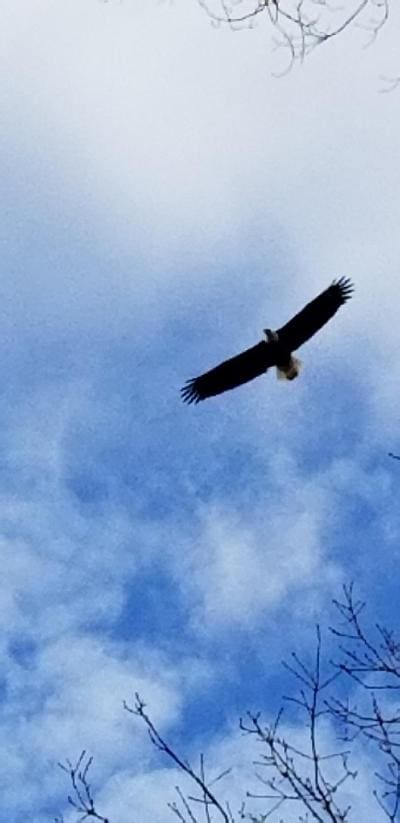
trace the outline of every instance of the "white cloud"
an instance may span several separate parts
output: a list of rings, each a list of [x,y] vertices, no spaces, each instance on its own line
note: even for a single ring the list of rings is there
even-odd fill
[[[176,719],[180,709],[180,677],[161,656],[156,660],[155,653],[135,655],[135,647],[124,651],[105,641],[97,641],[92,637],[70,633],[43,648],[29,669],[31,688],[27,691],[26,671],[14,665],[8,681],[8,711],[1,723],[4,745],[2,751],[2,795],[6,794],[5,807],[16,808],[20,814],[32,807],[41,806],[46,800],[45,790],[51,790],[51,782],[55,779],[55,788],[61,791],[61,782],[55,773],[57,761],[77,757],[83,748],[96,753],[102,780],[113,766],[126,762],[130,751],[134,748],[140,759],[144,741],[142,730],[137,734],[122,707],[123,699],[129,701],[135,688],[146,695],[154,715],[162,727]],[[26,789],[21,797],[20,787],[22,782]]]
[[[240,505],[236,496],[219,507],[211,504],[200,509],[194,537],[190,539],[190,549],[176,554],[175,562],[183,591],[194,607],[194,617],[197,627],[212,633],[233,622],[248,629],[261,621],[290,595],[300,590],[311,592],[315,589],[324,590],[326,586],[338,581],[338,569],[333,561],[329,559],[325,546],[326,526],[330,505],[330,488],[322,486],[315,477],[306,481],[288,453],[279,450],[259,480],[269,490],[266,498],[245,494]]]
[[[64,306],[78,313],[77,293],[103,315],[110,300],[119,316],[140,297],[151,314],[160,311],[172,285],[183,291],[196,285],[187,269],[197,256],[196,278],[207,283],[209,268],[207,257],[217,250],[229,261],[228,283],[236,257],[252,234],[267,237],[266,259],[279,233],[277,252],[285,266],[285,245],[295,249],[296,271],[288,271],[282,288],[295,305],[338,274],[350,274],[357,282],[360,309],[353,309],[368,333],[367,308],[380,326],[373,297],[377,275],[385,279],[385,293],[396,267],[397,151],[388,115],[396,104],[393,97],[375,93],[373,82],[386,49],[378,44],[354,62],[351,44],[332,44],[282,81],[271,80],[265,27],[241,33],[212,29],[194,4],[148,5],[145,11],[132,4],[69,4],[68,9],[52,8],[45,2],[34,10],[27,3],[24,27],[13,18],[8,57],[14,78],[14,93],[21,97],[30,126],[46,146],[46,153],[55,165],[63,203],[79,209],[88,231],[101,231],[113,278],[99,271],[95,286],[86,273],[70,272],[69,288],[63,292]],[[57,292],[46,276],[45,283],[57,303]],[[42,157],[40,168],[47,178],[51,170]],[[385,300],[384,318],[391,310],[390,301]],[[35,107],[27,106],[27,96],[35,100]],[[31,15],[35,22],[33,29],[26,23]],[[148,261],[143,272],[143,250]],[[14,139],[11,113],[10,138]],[[73,42],[74,60],[69,59]]]

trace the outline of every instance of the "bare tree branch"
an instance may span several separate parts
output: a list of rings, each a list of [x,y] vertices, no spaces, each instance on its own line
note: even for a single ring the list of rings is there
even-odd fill
[[[383,770],[375,774],[381,789],[374,789],[374,796],[391,823],[396,822],[400,808],[400,706],[392,704],[392,696],[396,696],[400,688],[400,642],[391,631],[377,623],[375,627],[376,639],[372,637],[372,632],[361,622],[366,603],[355,599],[353,585],[343,587],[343,601],[333,601],[343,622],[340,628],[331,627],[332,634],[340,640],[340,649],[341,658],[333,663],[335,668],[356,683],[362,696],[366,695],[366,701],[362,700],[361,705],[333,696],[327,702],[328,711],[343,728],[344,738],[349,741],[364,738],[374,745],[381,756]],[[384,709],[380,701],[385,695],[389,695],[389,705]]]
[[[96,809],[92,793],[91,786],[88,780],[88,773],[94,759],[87,755],[85,750],[83,750],[74,766],[70,760],[66,760],[65,764],[59,763],[59,767],[69,776],[73,790],[73,794],[68,796],[68,802],[76,811],[80,815],[78,821],[84,821],[90,818],[105,823],[110,823],[109,819],[98,813]],[[62,823],[62,817],[60,818],[55,818],[55,823]]]
[[[390,0],[345,0],[340,4],[334,4],[326,0],[196,0],[214,25],[228,25],[232,30],[254,26],[256,22],[263,18],[272,29],[274,47],[288,50],[289,58],[288,70],[295,61],[301,61],[316,47],[336,37],[353,25],[366,31],[368,36],[367,45],[375,39],[389,18]]]
[[[196,787],[198,794],[184,793],[179,786],[175,787],[177,800],[169,803],[168,808],[181,823],[199,823],[199,812],[204,823],[216,823],[217,818],[225,823],[247,820],[251,823],[264,823],[289,807],[299,814],[298,823],[350,823],[351,810],[342,787],[351,779],[357,779],[357,770],[350,765],[350,758],[356,759],[356,741],[365,741],[374,753],[376,768],[370,776],[371,795],[376,801],[375,821],[379,812],[392,823],[400,821],[400,707],[398,696],[400,685],[400,641],[393,632],[377,622],[372,629],[367,622],[365,603],[355,598],[353,584],[343,587],[343,599],[333,601],[340,622],[330,628],[330,634],[337,647],[335,660],[324,658],[320,626],[316,626],[316,643],[314,659],[310,663],[293,652],[289,663],[283,663],[297,689],[283,699],[290,725],[284,726],[282,707],[272,723],[263,723],[261,715],[248,712],[240,722],[241,730],[254,739],[260,750],[253,764],[260,791],[247,791],[235,818],[230,805],[219,797],[215,787],[231,770],[225,768],[211,781],[206,774],[204,758],[201,754],[199,768],[195,769],[175,751],[159,732],[145,709],[145,704],[136,692],[133,709],[124,702],[125,709],[144,723],[151,741],[157,750],[164,753]],[[74,766],[69,760],[60,766],[70,779],[73,791],[67,799],[82,823],[89,818],[105,823],[111,822],[97,810],[88,777],[92,759],[83,751]],[[338,743],[326,747],[327,731],[335,733]],[[263,807],[263,813],[250,811],[255,802]],[[62,823],[62,818],[56,818],[55,823]]]
[[[271,777],[256,773],[259,780],[268,790],[260,794],[248,793],[249,797],[266,798],[270,803],[265,820],[286,804],[295,802],[305,809],[311,819],[319,822],[344,823],[348,820],[349,807],[339,807],[338,792],[345,781],[356,776],[356,772],[349,769],[348,764],[349,751],[345,750],[323,753],[319,739],[321,716],[328,714],[322,695],[340,675],[340,671],[323,676],[321,668],[321,634],[318,626],[315,662],[313,666],[309,666],[299,659],[296,653],[292,655],[292,664],[285,666],[292,674],[299,685],[298,697],[287,697],[286,701],[296,706],[306,718],[306,728],[308,732],[308,743],[304,749],[294,745],[279,731],[283,714],[282,709],[271,726],[262,726],[260,716],[248,713],[248,721],[240,721],[241,729],[254,737],[268,749],[256,764],[266,768]],[[332,761],[339,764],[339,770],[331,767]]]
[[[204,777],[204,762],[202,754],[200,757],[200,774],[197,774],[187,761],[185,761],[173,750],[157,730],[145,710],[145,704],[140,697],[138,693],[135,693],[135,704],[133,709],[124,701],[124,707],[128,712],[141,718],[144,722],[147,728],[150,740],[157,749],[166,754],[178,766],[180,770],[191,778],[201,791],[201,797],[197,798],[191,797],[185,798],[178,788],[177,791],[183,804],[189,820],[193,823],[196,819],[187,800],[202,804],[205,810],[206,820],[210,821],[209,809],[212,807],[218,812],[224,823],[231,823],[229,813],[220,802],[210,787],[210,783],[206,784]],[[231,770],[225,770],[212,782],[215,782],[227,774]],[[180,812],[175,804],[171,804],[170,808],[179,816]]]

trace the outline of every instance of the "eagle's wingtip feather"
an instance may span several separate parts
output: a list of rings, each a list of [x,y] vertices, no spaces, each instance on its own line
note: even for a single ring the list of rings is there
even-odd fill
[[[189,405],[193,403],[197,404],[201,399],[200,393],[198,391],[195,386],[196,378],[192,378],[187,381],[180,391],[182,400]]]
[[[354,285],[351,280],[351,279],[345,276],[343,276],[336,280],[333,281],[332,286],[338,287],[340,291],[340,295],[344,303],[347,299],[350,299],[354,291]]]

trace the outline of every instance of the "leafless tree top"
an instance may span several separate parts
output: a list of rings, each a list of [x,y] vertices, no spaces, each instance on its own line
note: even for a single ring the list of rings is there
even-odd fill
[[[366,44],[374,40],[388,19],[390,7],[390,0],[345,0],[330,2],[326,0],[197,0],[214,25],[227,25],[234,29],[253,26],[262,19],[268,23],[272,30],[274,44],[276,48],[286,47],[289,57],[288,65],[283,73],[290,69],[295,61],[301,60],[317,46],[337,36],[353,25],[363,29],[366,34]]]

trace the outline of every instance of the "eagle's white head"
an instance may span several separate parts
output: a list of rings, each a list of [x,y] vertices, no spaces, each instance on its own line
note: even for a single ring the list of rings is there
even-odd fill
[[[279,337],[277,332],[267,328],[263,330],[268,342],[277,342],[279,341]]]

